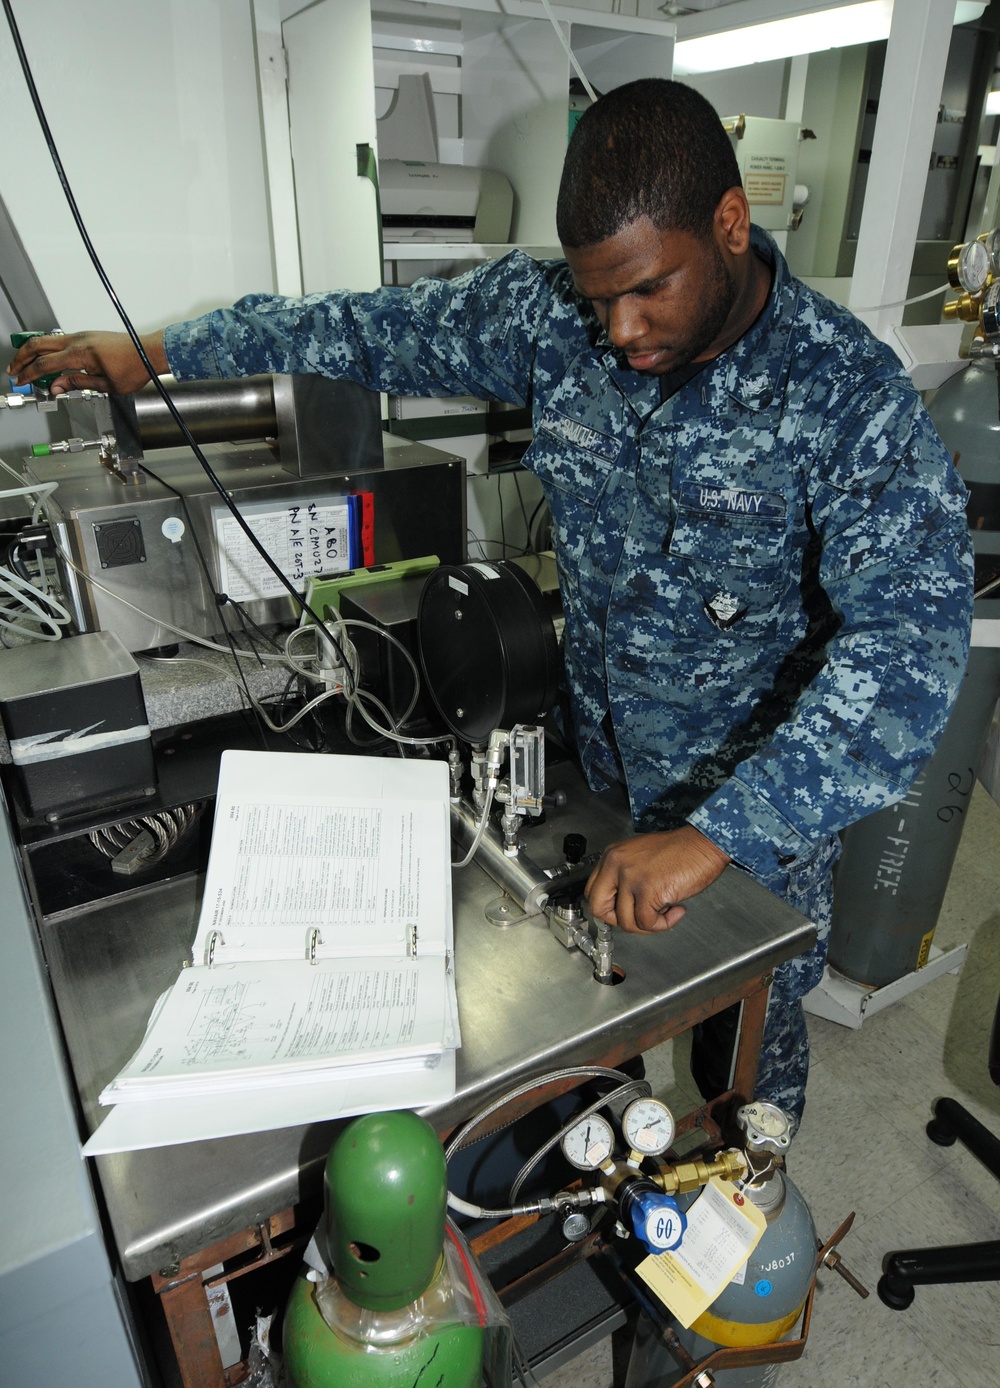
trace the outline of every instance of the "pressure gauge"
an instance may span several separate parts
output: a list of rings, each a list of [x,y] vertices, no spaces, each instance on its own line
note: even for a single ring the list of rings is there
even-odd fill
[[[971,295],[979,295],[985,287],[991,271],[991,261],[990,252],[984,242],[977,239],[955,247],[948,261],[948,279],[954,289],[963,289]]]
[[[749,1150],[764,1151],[779,1155],[787,1149],[790,1143],[791,1122],[786,1113],[775,1105],[765,1101],[756,1101],[741,1108],[737,1111],[737,1122],[746,1134],[746,1145]]]
[[[610,1124],[600,1116],[592,1114],[583,1119],[563,1136],[561,1144],[563,1152],[569,1162],[580,1170],[596,1169],[611,1156],[614,1145],[614,1135]]]
[[[982,303],[981,319],[983,334],[990,343],[1000,341],[1000,279],[990,285],[985,294]]]
[[[665,1104],[655,1098],[640,1098],[629,1104],[622,1117],[622,1127],[625,1138],[632,1150],[647,1155],[656,1155],[665,1151],[672,1144],[675,1133],[675,1124],[672,1114]]]
[[[990,267],[991,273],[994,278],[1000,277],[1000,228],[995,228],[982,238],[990,257]]]

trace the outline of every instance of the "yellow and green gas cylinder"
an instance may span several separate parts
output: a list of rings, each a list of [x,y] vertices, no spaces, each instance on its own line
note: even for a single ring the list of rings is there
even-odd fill
[[[316,1280],[307,1271],[299,1275],[286,1311],[283,1333],[285,1371],[290,1388],[408,1388],[424,1380],[444,1388],[479,1388],[484,1334],[481,1325],[466,1323],[444,1253],[447,1189],[444,1153],[433,1128],[411,1111],[367,1115],[351,1123],[335,1142],[327,1161],[324,1222],[334,1275]]]

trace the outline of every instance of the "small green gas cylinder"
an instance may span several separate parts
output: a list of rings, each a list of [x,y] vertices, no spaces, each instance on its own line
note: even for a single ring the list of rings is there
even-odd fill
[[[351,1123],[337,1139],[327,1160],[324,1221],[334,1272],[327,1279],[303,1272],[298,1278],[286,1310],[283,1333],[285,1371],[290,1388],[411,1388],[433,1370],[427,1381],[444,1388],[479,1388],[484,1329],[463,1316],[463,1294],[452,1278],[444,1252],[447,1189],[444,1153],[435,1132],[425,1121],[409,1110],[364,1116]]]

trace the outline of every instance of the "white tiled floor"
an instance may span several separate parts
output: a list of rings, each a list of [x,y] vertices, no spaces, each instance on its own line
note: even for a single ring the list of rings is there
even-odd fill
[[[812,1065],[805,1116],[789,1157],[789,1172],[809,1200],[820,1236],[826,1239],[853,1209],[857,1220],[841,1247],[845,1261],[872,1291],[864,1302],[835,1274],[822,1273],[805,1357],[779,1371],[779,1388],[950,1388],[1000,1385],[1000,1283],[918,1287],[913,1307],[900,1313],[886,1309],[874,1292],[885,1252],[899,1247],[1000,1238],[1000,1186],[961,1144],[942,1149],[929,1142],[923,1130],[936,1096],[951,1094],[1000,1136],[1000,1091],[989,1082],[985,1048],[1000,986],[1000,808],[977,786],[935,936],[942,949],[966,941],[970,949],[961,976],[944,976],[866,1021],[857,1032],[811,1016]],[[655,1091],[681,1109],[693,1099],[682,1042],[662,1047],[646,1058]],[[610,1344],[606,1341],[544,1380],[546,1388],[612,1388]]]

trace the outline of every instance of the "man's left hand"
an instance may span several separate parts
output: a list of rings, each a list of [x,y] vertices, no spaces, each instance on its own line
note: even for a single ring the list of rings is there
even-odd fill
[[[700,892],[718,878],[730,860],[727,855],[693,826],[685,825],[675,830],[643,834],[613,844],[606,848],[597,867],[588,880],[585,895],[594,916],[631,933],[666,930],[677,924],[685,914],[685,907],[680,903]]]

